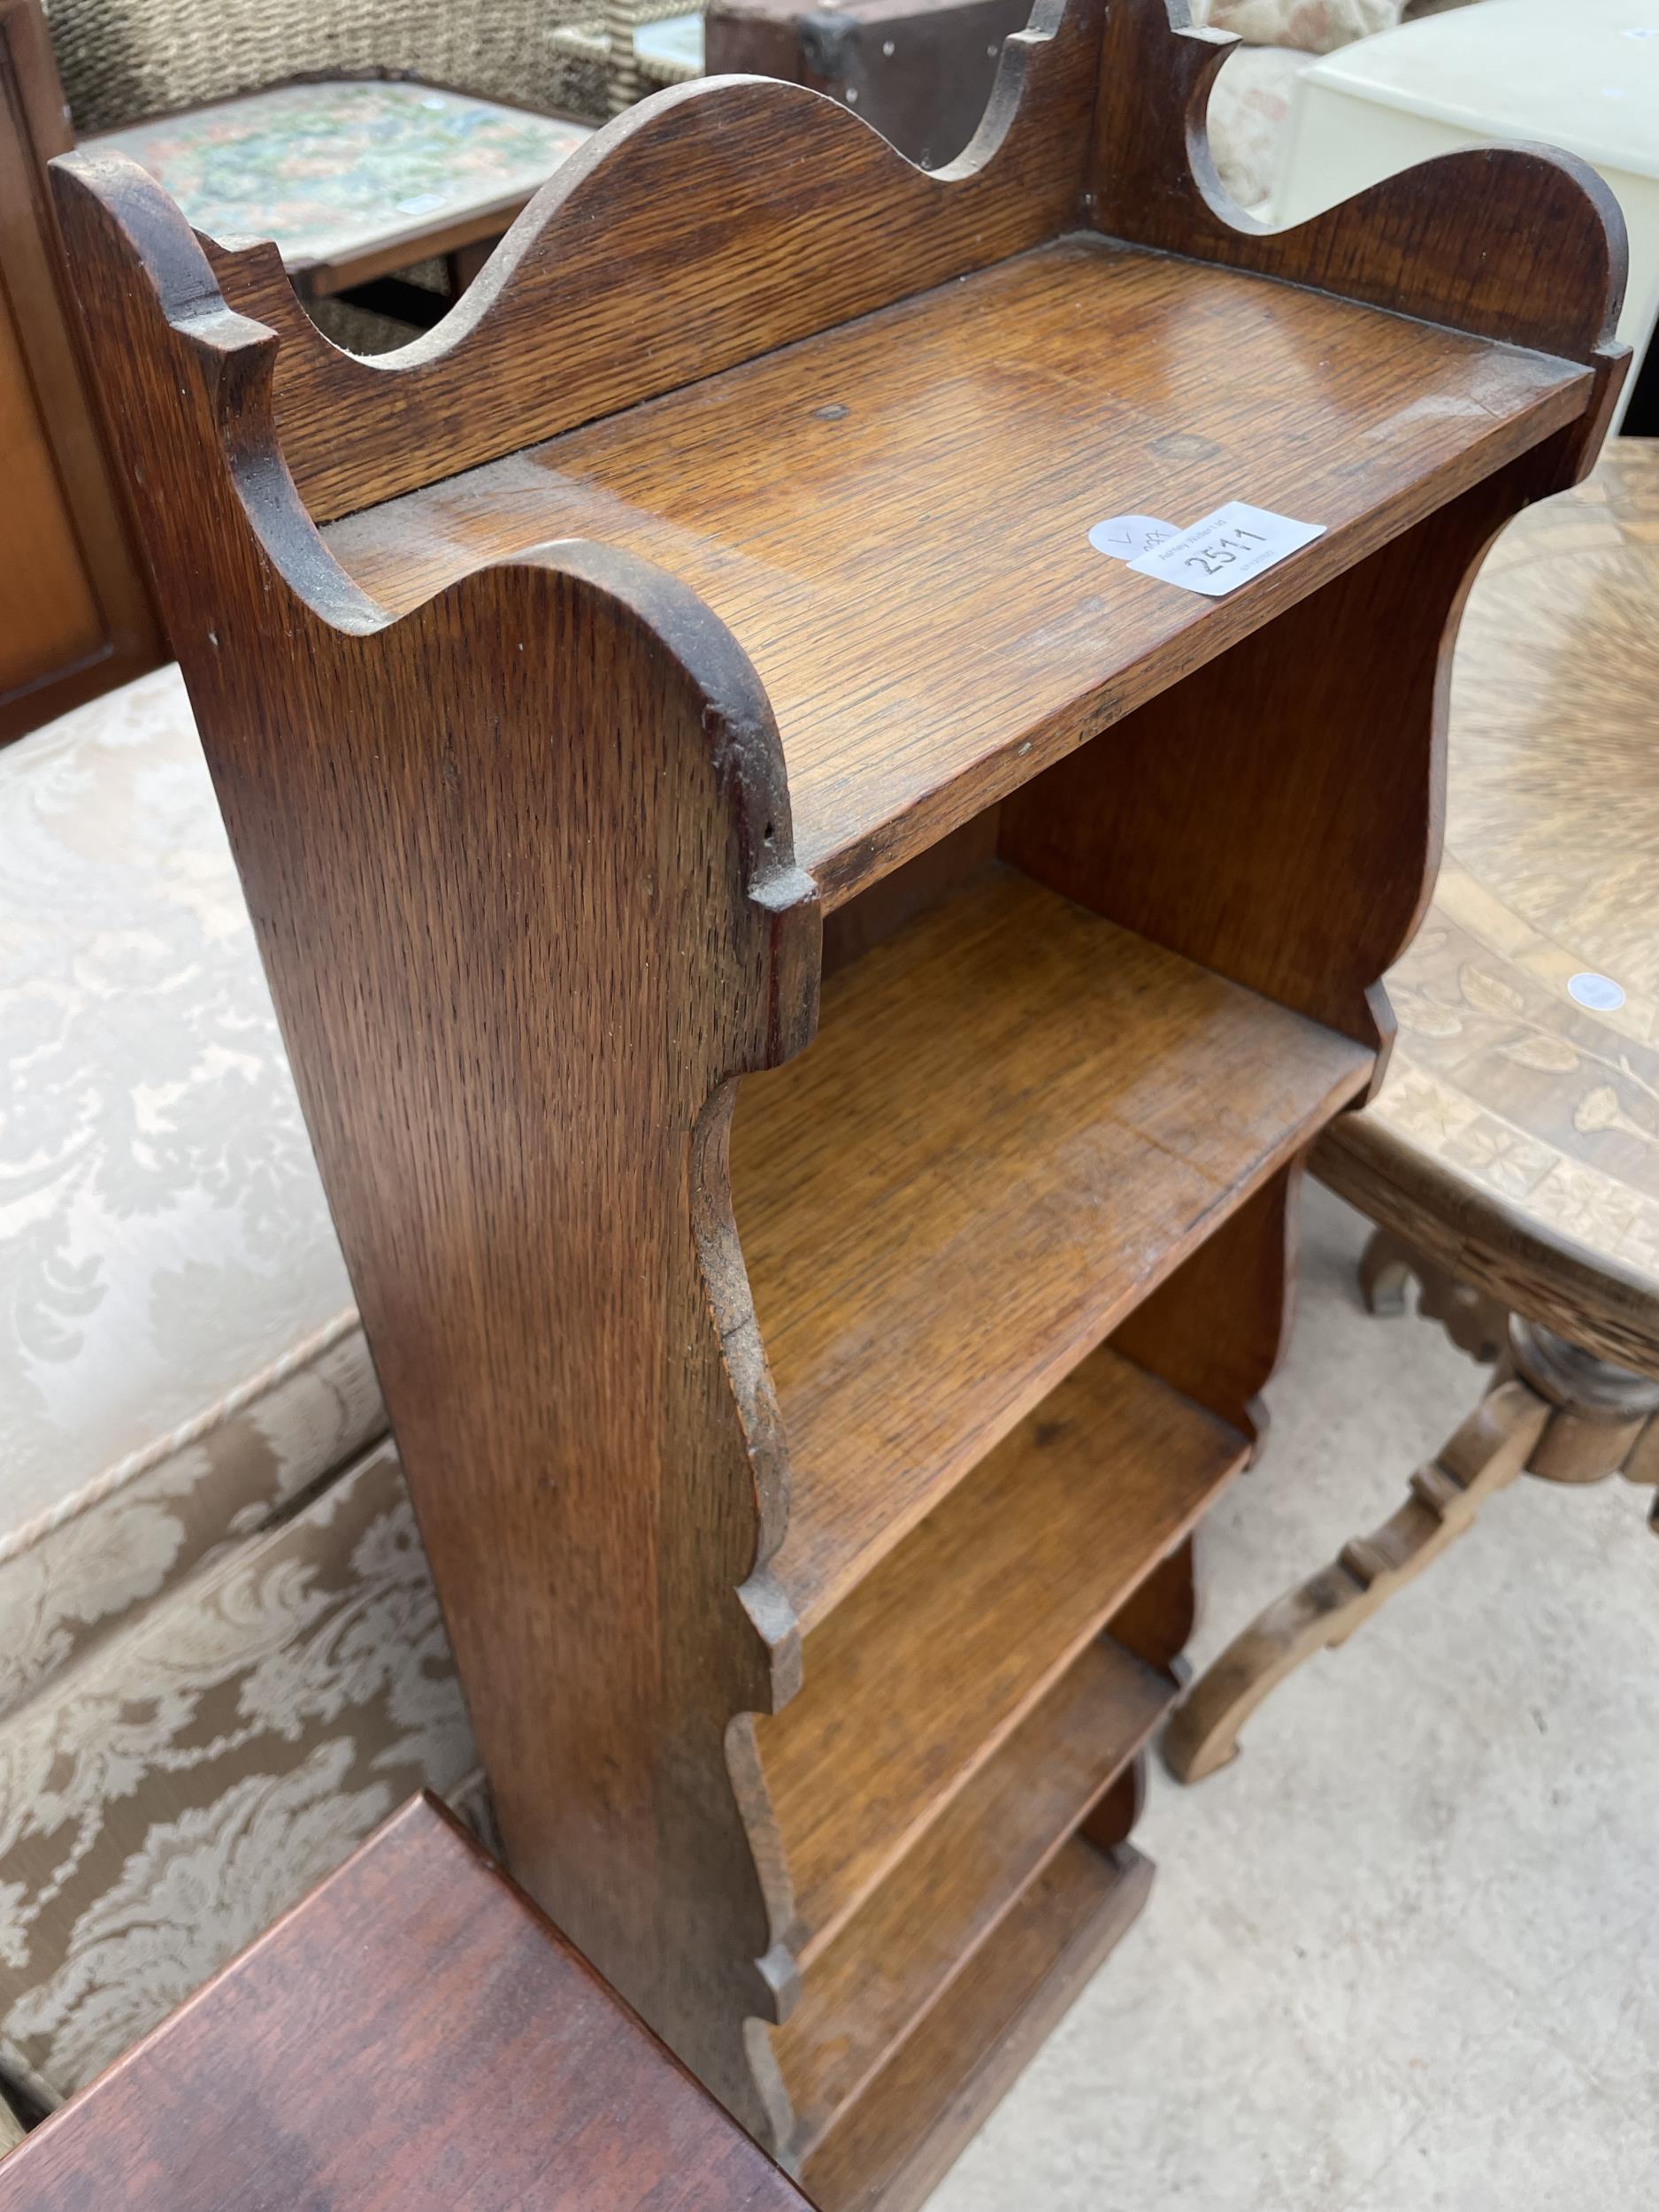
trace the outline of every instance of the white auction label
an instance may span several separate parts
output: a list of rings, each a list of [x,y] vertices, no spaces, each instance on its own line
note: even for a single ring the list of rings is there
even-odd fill
[[[1323,534],[1327,526],[1300,521],[1234,500],[1128,563],[1130,569],[1208,596],[1225,596]]]
[[[1088,542],[1100,553],[1127,562],[1177,534],[1176,526],[1151,517],[1133,514],[1115,516],[1094,525],[1088,534]]]

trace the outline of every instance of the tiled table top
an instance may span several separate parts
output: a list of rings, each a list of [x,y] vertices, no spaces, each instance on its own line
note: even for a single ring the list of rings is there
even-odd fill
[[[225,244],[273,238],[291,273],[323,263],[344,262],[403,236],[442,229],[504,203],[527,198],[563,159],[592,134],[590,125],[533,113],[408,81],[346,81],[285,86],[104,135],[91,142],[100,150],[126,151],[156,176],[197,227]]]
[[[702,13],[686,13],[641,25],[635,29],[634,42],[636,54],[649,73],[668,82],[702,75],[704,68],[704,22]]]

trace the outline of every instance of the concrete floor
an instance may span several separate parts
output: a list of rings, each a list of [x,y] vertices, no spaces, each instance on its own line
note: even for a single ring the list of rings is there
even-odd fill
[[[1321,1654],[1256,1717],[1239,1763],[1190,1792],[1156,1771],[1138,1842],[1160,1865],[1148,1910],[931,2200],[929,2212],[1633,2212],[1659,2203],[1659,1549],[1644,1525],[1647,1497],[1618,1481],[1574,1493],[1528,1481],[1497,1499],[1471,1534],[1337,1653]],[[1305,1220],[1302,1305],[1289,1359],[1269,1395],[1274,1424],[1266,1452],[1209,1522],[1202,1570],[1213,1598],[1191,1655],[1201,1667],[1268,1599],[1394,1508],[1408,1474],[1471,1408],[1480,1373],[1429,1324],[1367,1317],[1352,1285],[1364,1225],[1317,1189]]]

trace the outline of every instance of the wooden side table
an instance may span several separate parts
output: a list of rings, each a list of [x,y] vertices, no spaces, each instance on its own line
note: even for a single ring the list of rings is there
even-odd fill
[[[96,2205],[138,2212],[219,2212],[265,2206],[302,2212],[804,2212],[799,2193],[432,1798],[412,1800],[311,1896],[0,2163],[0,2212],[62,2212]]]
[[[1653,702],[1659,687],[1659,442],[1615,442],[1588,482],[1520,518],[1495,549],[1471,598],[1454,672],[1448,852],[1427,922],[1388,983],[1401,1032],[1386,1085],[1370,1110],[1332,1126],[1314,1155],[1320,1176],[1380,1225],[1363,1261],[1362,1285],[1373,1310],[1401,1310],[1407,1276],[1420,1281],[1424,1310],[1475,1356],[1499,1363],[1492,1388],[1437,1457],[1411,1478],[1411,1496],[1386,1526],[1259,1616],[1201,1679],[1170,1730],[1165,1753],[1180,1779],[1197,1780],[1234,1755],[1239,1728],[1272,1688],[1317,1650],[1337,1643],[1471,1525],[1484,1501],[1524,1471],[1556,1482],[1592,1482],[1618,1471],[1637,1485],[1659,1485],[1659,782]]]

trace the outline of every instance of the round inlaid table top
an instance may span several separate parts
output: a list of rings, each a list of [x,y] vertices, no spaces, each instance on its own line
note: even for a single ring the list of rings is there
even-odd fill
[[[1609,1360],[1659,1378],[1659,440],[1613,442],[1587,482],[1517,518],[1492,550],[1471,595],[1453,661],[1446,853],[1432,905],[1412,947],[1387,980],[1400,1033],[1381,1094],[1363,1115],[1347,1117],[1320,1148],[1319,1171],[1368,1212],[1455,1274]]]

